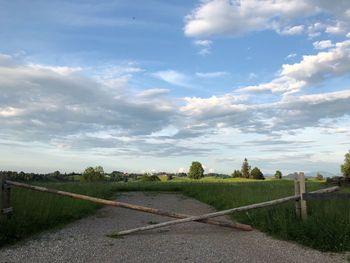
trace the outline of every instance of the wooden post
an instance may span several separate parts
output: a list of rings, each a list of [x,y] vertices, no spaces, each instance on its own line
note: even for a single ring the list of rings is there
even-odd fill
[[[295,196],[300,196],[300,188],[299,175],[298,173],[294,173],[294,182]],[[299,199],[297,200],[296,200],[295,204],[296,214],[299,219],[301,216],[301,206],[300,199]]]
[[[300,199],[296,201],[296,212],[297,216],[303,220],[306,220],[307,218],[307,207],[306,202],[303,198],[303,194],[306,192],[306,188],[305,181],[304,173],[300,172],[302,173],[295,173],[295,179],[294,183],[295,189],[295,195],[301,196],[300,197]]]
[[[5,183],[6,179],[6,175],[0,175],[0,214],[10,215],[12,213],[12,209],[10,206],[10,200],[11,190],[10,185],[9,185]]]
[[[299,178],[300,196],[300,200],[301,212],[301,216],[302,220],[306,220],[307,218],[307,206],[306,202],[303,198],[303,195],[306,191],[305,177],[303,172],[302,172],[300,173],[299,174]]]

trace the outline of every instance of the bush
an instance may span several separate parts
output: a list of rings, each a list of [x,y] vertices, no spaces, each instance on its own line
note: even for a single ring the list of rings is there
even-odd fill
[[[264,180],[265,179],[263,174],[259,168],[255,167],[251,172],[251,177],[254,179],[260,179]]]
[[[167,174],[167,181],[173,180],[173,175],[171,174]]]
[[[138,180],[144,182],[154,182],[161,181],[159,177],[155,175],[147,176],[149,175],[146,175],[139,177]]]
[[[322,174],[318,173],[317,172],[316,179],[317,180],[324,180],[324,178]]]
[[[89,167],[84,170],[82,177],[83,175],[83,180],[87,182],[93,182],[100,181],[104,180],[104,171],[102,167],[100,166],[98,166],[94,168],[93,167]]]
[[[242,173],[240,172],[242,171],[236,170],[235,169],[231,176],[234,178],[238,178],[243,177]]]

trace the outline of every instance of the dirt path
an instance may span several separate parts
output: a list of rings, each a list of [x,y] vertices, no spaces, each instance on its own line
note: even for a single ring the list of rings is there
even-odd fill
[[[128,229],[149,224],[147,223],[165,221],[170,219],[144,213],[118,208],[107,207],[100,210],[94,215],[70,224],[58,231],[43,233],[34,239],[30,239],[23,244],[0,249],[0,262],[84,262],[206,262],[313,262],[317,263],[328,262],[347,262],[344,255],[332,255],[305,248],[298,245],[283,241],[275,240],[258,231],[246,232],[239,231],[196,223],[188,223],[132,235],[116,239],[112,239],[105,236],[116,230]],[[124,194],[117,200],[191,214],[199,214],[214,211],[211,207],[197,201],[178,194],[162,194],[133,192]]]

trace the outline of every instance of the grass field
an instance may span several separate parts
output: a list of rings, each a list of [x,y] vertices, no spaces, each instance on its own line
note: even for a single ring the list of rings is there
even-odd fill
[[[294,241],[324,251],[350,251],[350,206],[349,201],[308,201],[309,216],[307,221],[303,222],[296,217],[293,202],[271,208],[260,209],[244,213],[240,213],[233,215],[236,220],[248,224],[277,238]],[[197,182],[188,181],[185,177],[170,182],[142,183],[135,182],[125,183],[108,183],[88,184],[78,183],[52,184],[46,185],[53,188],[86,194],[98,197],[109,198],[115,197],[115,193],[123,191],[180,191],[184,194],[211,205],[220,210],[274,199],[294,194],[293,181],[278,180],[260,181],[233,179],[216,179],[210,178]],[[43,193],[36,193],[25,190],[15,189],[12,195],[13,205],[15,212],[11,220],[1,220],[0,225],[0,246],[46,229],[59,226],[92,213],[98,206],[82,201],[73,200],[68,198],[55,196]],[[315,182],[308,182],[307,187],[309,191],[324,187],[323,183]]]

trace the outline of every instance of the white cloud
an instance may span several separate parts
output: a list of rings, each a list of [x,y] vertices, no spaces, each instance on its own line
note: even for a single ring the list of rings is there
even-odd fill
[[[298,55],[296,53],[292,53],[288,55],[288,57],[287,55],[285,59],[291,59],[296,57]]]
[[[211,49],[212,41],[208,40],[197,40],[193,42],[195,45],[200,47],[201,48],[199,52],[197,53],[203,56],[207,55],[211,53]]]
[[[195,75],[200,78],[216,78],[228,75],[228,72],[221,71],[218,71],[214,72],[196,72]]]
[[[147,89],[142,91],[137,94],[137,96],[145,98],[153,98],[164,95],[168,94],[170,91],[169,89],[155,88],[153,89]]]
[[[158,100],[154,96],[150,101],[140,97],[121,93],[117,90],[113,90],[91,78],[86,77],[78,70],[62,67],[27,64],[19,64],[12,60],[7,66],[0,66],[0,117],[1,129],[0,134],[2,138],[6,138],[10,141],[37,141],[53,145],[71,145],[71,149],[88,146],[105,147],[109,144],[113,147],[121,147],[124,143],[120,138],[124,136],[136,139],[140,136],[145,136],[160,130],[169,125],[170,119],[177,115],[173,103],[164,98]],[[90,134],[109,131],[109,138],[99,138]],[[137,149],[137,143],[133,146]]]
[[[36,70],[46,70],[49,72],[54,72],[61,75],[70,75],[70,74],[82,71],[82,68],[80,67],[75,67],[57,66],[50,66],[38,64],[29,64],[28,66]]]
[[[269,91],[276,92],[282,92],[287,93],[300,91],[301,89],[320,84],[331,78],[348,75],[350,71],[350,40],[346,40],[335,44],[335,47],[326,52],[322,51],[315,55],[305,55],[301,61],[301,62],[293,64],[283,64],[280,72],[276,78],[269,82],[254,86],[242,87],[240,91],[261,92]]]
[[[350,101],[350,90],[299,96],[292,95],[284,96],[280,101],[268,103],[256,104],[250,104],[247,97],[228,94],[206,98],[185,98],[185,105],[180,108],[181,112],[186,115],[192,126],[197,125],[196,131],[208,134],[210,130],[222,130],[226,128],[234,128],[247,133],[254,133],[271,134],[281,131],[291,131],[308,127],[321,127],[322,120],[329,119],[336,119],[345,116],[350,117],[349,109]]]
[[[179,109],[184,115],[190,116],[191,120],[197,120],[201,122],[203,121],[207,124],[211,124],[211,120],[215,119],[219,120],[228,116],[236,116],[238,123],[245,116],[244,112],[246,112],[250,108],[245,103],[248,98],[247,96],[242,96],[236,95],[226,94],[222,96],[214,96],[207,98],[188,97],[184,99],[186,104]]]
[[[159,71],[152,74],[154,76],[160,79],[173,85],[181,86],[184,87],[188,87],[190,86],[189,82],[189,78],[184,74],[180,72],[173,70],[166,70],[164,71]]]
[[[334,45],[331,40],[325,40],[321,41],[317,41],[313,43],[314,48],[317,49],[326,49],[332,47],[334,47]]]
[[[347,23],[341,22],[338,21],[335,25],[328,25],[325,30],[326,33],[338,35],[343,35],[347,33],[347,28],[348,30],[349,26]]]
[[[297,26],[287,27],[280,31],[278,32],[282,35],[298,35],[304,33],[304,27],[303,25],[299,25]]]
[[[210,47],[212,43],[212,41],[208,40],[197,40],[193,42],[195,43],[193,44],[200,46],[206,47]]]
[[[313,37],[319,34],[321,23],[316,19],[320,19],[317,15],[321,14],[328,17],[328,21],[335,21],[325,26],[321,29],[330,34],[344,34],[345,30],[350,28],[350,19],[348,10],[350,10],[350,2],[341,0],[334,3],[322,0],[242,0],[238,1],[234,0],[208,0],[206,1],[201,1],[191,14],[187,16],[184,31],[187,36],[236,35],[254,31],[273,30],[280,34],[294,35],[306,32]],[[299,24],[295,25],[295,21],[299,22],[304,18],[304,24]],[[308,22],[316,20],[312,25]]]

